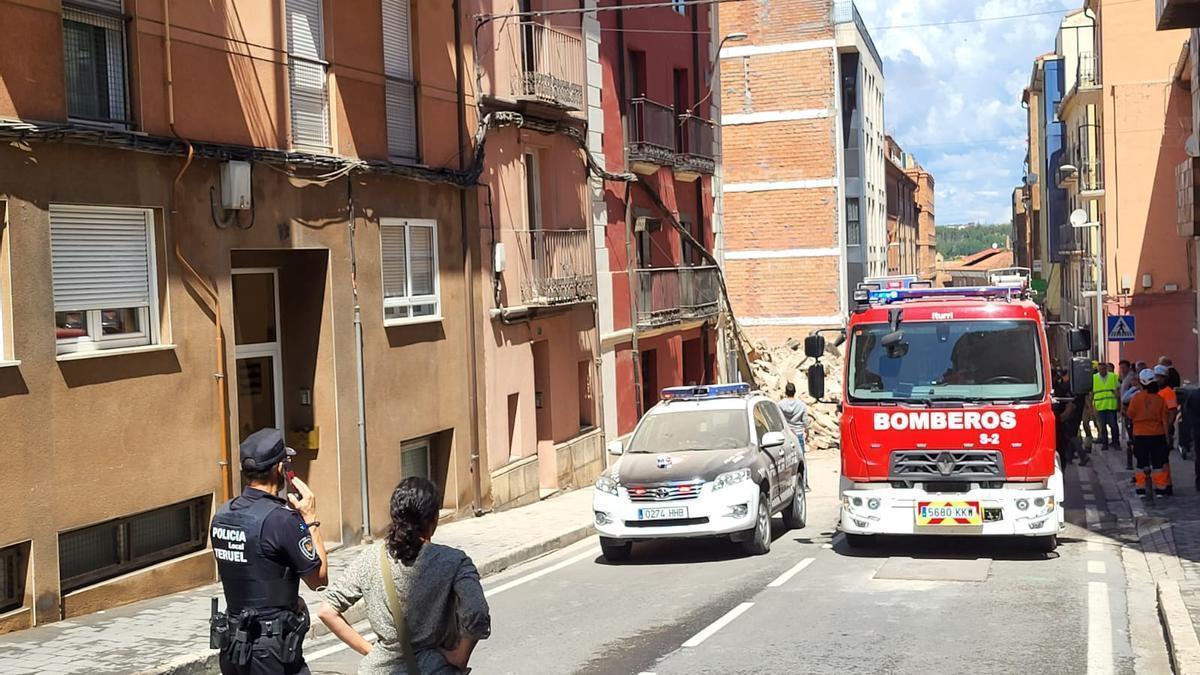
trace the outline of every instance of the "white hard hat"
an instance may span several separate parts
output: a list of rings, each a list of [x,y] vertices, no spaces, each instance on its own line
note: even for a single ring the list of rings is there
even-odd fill
[[[1153,371],[1155,375],[1160,375],[1165,377],[1169,377],[1169,370],[1166,366],[1159,364],[1154,367]]]
[[[1142,370],[1139,374],[1139,378],[1140,382],[1144,385],[1149,385],[1155,381],[1155,374],[1153,370],[1147,368]]]

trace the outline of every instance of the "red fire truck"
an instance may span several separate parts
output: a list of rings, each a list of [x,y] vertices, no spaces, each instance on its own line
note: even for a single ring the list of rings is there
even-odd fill
[[[1031,537],[1040,550],[1053,551],[1064,523],[1062,470],[1057,460],[1051,365],[1045,323],[1023,280],[1013,285],[967,288],[903,288],[859,287],[846,329],[838,329],[838,343],[847,342],[841,407],[841,528],[850,546],[866,546],[885,534],[969,534]],[[820,363],[826,347],[822,330],[806,338],[806,354],[818,361],[807,370],[810,395],[824,399],[824,370]],[[1090,362],[1076,356],[1070,368],[1071,392],[1085,391],[1090,385]],[[1068,333],[1071,352],[1088,349],[1088,331],[1076,329]]]

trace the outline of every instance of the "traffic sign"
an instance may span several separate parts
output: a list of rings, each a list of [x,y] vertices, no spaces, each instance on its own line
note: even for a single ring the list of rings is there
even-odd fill
[[[1135,340],[1135,317],[1130,315],[1107,316],[1107,340],[1111,342],[1123,342]]]

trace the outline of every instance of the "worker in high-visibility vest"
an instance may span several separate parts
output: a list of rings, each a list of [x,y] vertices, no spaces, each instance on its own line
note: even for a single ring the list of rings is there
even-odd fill
[[[1096,412],[1099,429],[1099,442],[1102,446],[1110,448],[1115,447],[1119,449],[1120,440],[1120,433],[1118,423],[1118,412],[1120,405],[1117,393],[1120,383],[1118,376],[1110,370],[1109,365],[1101,360],[1097,365],[1097,372],[1093,374],[1092,401]]]

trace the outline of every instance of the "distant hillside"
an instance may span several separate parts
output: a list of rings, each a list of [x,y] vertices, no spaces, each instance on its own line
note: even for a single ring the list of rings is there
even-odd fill
[[[994,244],[1005,248],[1011,235],[1011,224],[970,224],[959,226],[938,226],[936,232],[938,253],[948,260],[961,257],[977,252]]]

